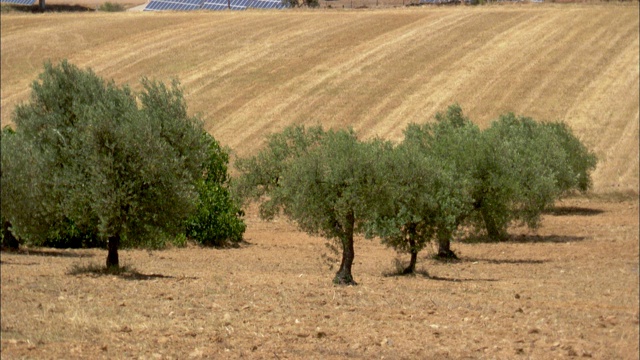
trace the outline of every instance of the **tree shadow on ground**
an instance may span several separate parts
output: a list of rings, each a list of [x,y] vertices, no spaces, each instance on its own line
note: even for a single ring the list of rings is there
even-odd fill
[[[404,277],[413,278],[422,278],[430,280],[440,281],[457,282],[463,282],[476,281],[491,282],[498,281],[497,279],[467,278],[450,278],[446,277],[434,276],[430,275],[427,271],[423,269],[419,269],[413,273],[407,274],[399,272],[389,272],[383,273],[383,277],[391,277],[400,278]]]
[[[71,12],[95,12],[95,9],[80,5],[58,4],[45,4],[45,10],[40,9],[39,5],[37,4],[30,6],[25,6],[9,4],[2,4],[2,12],[38,13],[48,13]]]
[[[69,275],[89,275],[94,277],[105,276],[116,276],[126,280],[142,280],[165,279],[175,279],[176,277],[167,275],[157,274],[145,274],[140,272],[129,266],[113,267],[107,267],[103,265],[92,264],[86,265],[80,265],[74,264],[67,273]],[[186,277],[180,276],[178,280],[187,279],[198,279],[195,277]]]
[[[546,214],[557,216],[595,216],[604,213],[604,210],[587,208],[571,206],[556,206],[544,212]]]
[[[93,254],[73,252],[64,250],[53,250],[35,249],[23,248],[15,249],[11,249],[3,248],[2,253],[31,256],[38,256],[61,257],[86,258],[96,256]]]
[[[523,234],[519,235],[510,235],[507,240],[497,241],[492,239],[487,236],[477,236],[461,239],[459,241],[466,244],[485,243],[564,243],[582,241],[587,239],[586,237],[578,236],[552,235],[534,235]]]
[[[36,262],[32,262],[24,263],[9,261],[4,260],[0,260],[0,265],[16,265],[29,266],[40,265],[40,263]]]
[[[512,236],[505,242],[510,243],[564,243],[582,241],[588,238],[581,236],[572,236],[550,235],[523,235]]]
[[[426,270],[422,269],[416,269],[414,273],[404,273],[403,270],[397,269],[396,269],[392,271],[386,271],[381,274],[385,277],[393,277],[397,278],[408,277],[418,277],[429,278],[430,276],[428,272]]]
[[[117,267],[107,267],[94,264],[81,266],[79,265],[73,265],[71,269],[66,273],[69,275],[91,275],[96,277],[101,276],[116,276],[130,280],[149,280],[159,278],[172,278],[172,276],[167,276],[159,274],[143,274],[128,266]]]
[[[490,279],[478,278],[452,278],[436,276],[430,276],[429,279],[438,281],[457,282],[469,282],[473,281],[490,282],[497,282],[498,280],[499,279],[488,278]]]
[[[521,259],[493,259],[471,258],[462,258],[461,261],[474,263],[477,262],[482,262],[486,263],[499,265],[504,264],[542,264],[548,262],[547,260],[543,260]]]

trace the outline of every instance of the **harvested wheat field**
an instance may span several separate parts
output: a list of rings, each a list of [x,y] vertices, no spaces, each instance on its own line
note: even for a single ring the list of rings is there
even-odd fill
[[[270,11],[171,13],[5,14],[1,16],[2,56],[1,70],[2,100],[2,126],[11,123],[10,114],[16,104],[29,98],[30,84],[43,69],[43,62],[65,59],[83,68],[89,67],[102,77],[138,88],[140,77],[181,80],[192,114],[200,114],[211,134],[241,156],[253,153],[263,142],[265,135],[293,123],[337,127],[351,126],[362,135],[399,139],[407,123],[430,121],[436,112],[457,101],[472,120],[483,126],[508,111],[542,120],[565,120],[591,149],[595,150],[601,161],[593,177],[597,191],[638,191],[639,55],[639,11],[636,5],[576,5],[538,6],[533,4],[518,6],[399,9],[356,11]]]
[[[510,241],[502,243],[452,243],[461,261],[444,263],[433,260],[428,250],[420,254],[417,277],[397,276],[395,262],[408,260],[374,240],[357,239],[353,273],[359,286],[345,287],[331,285],[339,260],[321,238],[310,237],[285,220],[261,222],[254,207],[247,211],[246,243],[236,249],[177,248],[160,251],[122,250],[121,261],[133,269],[120,275],[99,275],[81,270],[105,263],[106,250],[25,249],[1,253],[1,359],[187,359],[192,358],[311,359],[548,359],[552,358],[639,359],[639,184],[639,8],[633,5],[589,4],[437,7],[364,10],[316,10],[174,13],[5,13],[1,14],[1,124],[10,126],[13,107],[29,98],[30,86],[47,61],[66,59],[82,68],[91,67],[99,76],[139,88],[139,78],[180,79],[191,113],[200,115],[208,131],[239,156],[253,154],[260,148],[266,135],[292,124],[352,127],[362,136],[399,140],[407,123],[431,121],[433,115],[456,101],[480,127],[508,111],[542,120],[564,120],[599,157],[592,194],[563,200],[545,216],[538,231],[512,227]]]
[[[597,359],[638,359],[638,202],[576,199],[559,204],[555,212],[545,216],[543,227],[536,234],[514,229],[512,242],[497,244],[452,244],[462,260],[450,264],[433,261],[425,251],[418,262],[419,276],[394,276],[397,254],[376,242],[357,238],[354,276],[360,285],[351,287],[333,286],[331,280],[340,263],[322,239],[309,237],[285,222],[265,223],[249,215],[246,244],[237,249],[218,250],[193,247],[160,251],[130,250],[121,252],[121,259],[136,272],[117,276],[97,276],[90,273],[71,275],[72,270],[104,262],[106,251],[37,249],[2,255],[2,358],[100,359],[129,358],[152,359],[224,358],[275,359],[493,359],[590,357]]]

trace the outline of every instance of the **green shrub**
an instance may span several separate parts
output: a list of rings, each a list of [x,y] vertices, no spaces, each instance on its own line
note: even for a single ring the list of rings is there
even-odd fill
[[[98,7],[98,11],[111,12],[120,12],[125,11],[125,9],[123,5],[118,3],[106,2],[105,2]]]
[[[65,218],[52,226],[45,240],[41,243],[36,244],[32,243],[34,245],[57,248],[105,248],[107,244],[105,240],[99,236],[98,232],[96,227],[88,228],[79,228],[71,219]]]
[[[199,196],[196,209],[192,216],[186,222],[186,236],[202,245],[211,246],[226,246],[239,243],[242,239],[246,227],[242,219],[243,213],[232,196],[229,187],[228,165],[229,159],[228,152],[212,137],[208,133],[203,133],[204,141],[208,146],[207,158],[203,167],[203,175],[197,186]]]

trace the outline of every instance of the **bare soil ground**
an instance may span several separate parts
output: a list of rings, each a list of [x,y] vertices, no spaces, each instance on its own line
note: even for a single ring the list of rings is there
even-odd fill
[[[147,359],[230,358],[267,359],[518,359],[583,358],[606,359],[638,359],[638,278],[638,200],[621,201],[577,198],[561,202],[555,211],[545,216],[541,230],[534,232],[513,228],[511,241],[503,243],[453,243],[462,260],[448,264],[435,261],[424,251],[418,265],[420,276],[395,276],[395,259],[407,260],[373,240],[357,240],[354,274],[360,285],[347,288],[330,284],[338,265],[322,239],[307,236],[283,220],[270,223],[260,221],[252,211],[248,216],[247,243],[238,249],[217,250],[194,247],[161,251],[129,250],[121,252],[122,262],[134,268],[134,272],[121,275],[69,274],[72,269],[105,262],[106,251],[37,249],[1,254],[1,354],[3,359],[101,359],[130,358]]]

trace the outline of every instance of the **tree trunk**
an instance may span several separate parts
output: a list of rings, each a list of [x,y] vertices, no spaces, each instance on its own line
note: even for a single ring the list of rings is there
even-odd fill
[[[437,257],[441,259],[458,259],[457,255],[450,249],[450,241],[452,234],[450,231],[439,231],[437,236],[438,244],[438,252]]]
[[[507,233],[498,225],[493,217],[486,211],[482,208],[481,214],[486,227],[487,233],[490,239],[496,241],[504,241],[507,237]]]
[[[405,275],[411,274],[415,274],[415,269],[417,261],[417,257],[418,251],[416,250],[411,250],[411,256],[410,263],[406,269],[404,269],[403,274],[407,274]]]
[[[116,234],[108,238],[108,254],[106,264],[107,268],[114,267],[118,268],[119,266],[118,250],[120,242],[120,235]]]
[[[418,252],[415,246],[416,246],[415,241],[412,236],[411,234],[409,238],[410,252],[411,256],[410,263],[407,268],[404,269],[403,274],[414,274],[417,260],[417,256]]]
[[[4,221],[3,226],[3,234],[2,247],[5,248],[9,249],[16,250],[19,248],[19,241],[13,234],[10,229],[12,224],[8,221]]]
[[[343,248],[342,260],[339,271],[337,272],[333,282],[334,284],[345,285],[358,285],[353,279],[351,270],[355,255],[354,248],[353,234],[354,232],[355,218],[352,212],[347,217],[347,223],[341,240]]]

